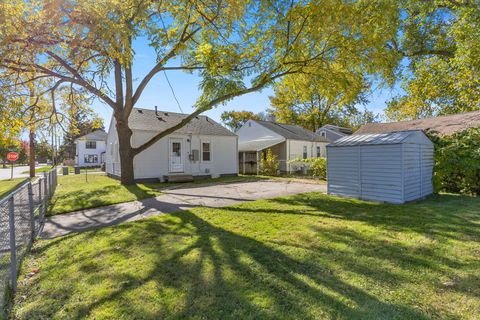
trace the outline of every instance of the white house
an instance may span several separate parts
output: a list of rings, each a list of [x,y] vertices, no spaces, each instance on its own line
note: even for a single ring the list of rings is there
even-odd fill
[[[315,157],[326,157],[326,145],[329,141],[325,138],[300,126],[283,124],[269,121],[249,120],[236,132],[239,138],[239,150],[240,172],[245,173],[254,173],[257,169],[257,163],[260,159],[264,150],[271,149],[273,154],[278,157],[281,172],[289,172],[294,169],[287,162],[300,158],[303,159]]]
[[[352,129],[338,126],[329,124],[323,126],[316,131],[317,134],[325,138],[331,142],[333,142],[339,139],[352,134]]]
[[[107,133],[102,130],[97,130],[90,133],[80,137],[75,140],[75,165],[82,167],[92,167],[99,166],[105,162],[106,143]]]
[[[206,116],[197,116],[185,126],[161,139],[149,148],[138,154],[134,159],[134,176],[137,181],[159,181],[179,179],[183,177],[215,177],[238,174],[238,155],[237,136],[230,131]],[[134,108],[129,118],[129,126],[133,132],[131,143],[133,147],[138,147],[160,132],[165,130],[179,123],[188,115],[184,114],[144,109]],[[112,116],[107,138],[106,171],[111,176],[120,177],[121,173],[117,132],[115,126],[115,120]]]

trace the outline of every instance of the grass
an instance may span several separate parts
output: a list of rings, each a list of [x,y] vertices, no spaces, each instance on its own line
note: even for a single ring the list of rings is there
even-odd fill
[[[47,166],[40,167],[35,169],[35,173],[38,174],[36,173],[41,173],[50,171],[53,167],[50,165],[45,165]],[[28,174],[29,172],[29,170],[27,170],[20,173],[24,174]]]
[[[48,215],[54,215],[74,211],[90,208],[119,203],[137,200],[149,197],[153,197],[161,193],[155,189],[160,185],[153,183],[140,183],[129,186],[122,186],[119,181],[100,174],[88,175],[87,181],[85,175],[76,175],[58,176],[58,185],[51,203],[48,213]]]
[[[12,319],[158,319],[163,318],[220,319],[477,319],[480,312],[480,198],[446,195],[434,196],[424,201],[403,205],[381,204],[312,193],[268,200],[257,201],[220,209],[198,208],[56,239],[37,242],[22,268]],[[33,268],[39,268],[40,272],[31,277],[27,275]]]
[[[13,178],[15,179],[4,180],[0,180],[0,198],[1,198],[6,195],[10,192],[12,191],[26,180],[26,178]]]

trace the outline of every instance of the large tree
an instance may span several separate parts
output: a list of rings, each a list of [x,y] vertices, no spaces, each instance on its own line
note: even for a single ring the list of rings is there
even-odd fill
[[[340,82],[349,82],[352,74],[379,74],[388,79],[395,57],[388,56],[385,44],[389,35],[395,33],[397,12],[393,2],[347,1],[322,0],[314,1],[271,0],[255,1],[220,0],[185,0],[167,1],[133,0],[66,0],[62,1],[46,0],[12,0],[2,4],[2,28],[0,36],[0,69],[7,74],[31,74],[29,81],[48,78],[53,81],[51,92],[66,84],[81,87],[112,108],[118,134],[122,184],[129,184],[134,182],[133,165],[134,157],[154,144],[160,139],[183,126],[200,113],[241,95],[260,90],[287,75],[298,74],[326,76],[333,72]],[[179,123],[164,131],[156,134],[142,145],[131,145],[132,133],[128,121],[133,108],[154,76],[163,71],[195,72],[201,79],[201,95],[195,105],[195,111]],[[146,41],[156,54],[156,62],[152,69],[135,82],[133,74],[135,52],[134,40]],[[111,75],[113,82],[106,81]]]
[[[224,124],[234,132],[236,132],[246,121],[251,120],[262,120],[263,116],[262,114],[257,114],[253,112],[249,111],[238,111],[233,110],[229,111],[224,111],[221,115],[221,119]]]
[[[400,2],[402,18],[399,25],[399,32],[393,36],[389,46],[403,57],[402,86],[404,93],[396,97],[390,102],[386,111],[387,116],[393,120],[405,120],[470,111],[480,109],[480,39],[480,3],[475,0],[433,0],[421,1],[405,0]]]

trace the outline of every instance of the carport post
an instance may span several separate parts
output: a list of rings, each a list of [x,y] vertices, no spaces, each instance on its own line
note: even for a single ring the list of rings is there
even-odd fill
[[[242,172],[244,176],[245,174],[245,152],[246,151],[242,152]]]
[[[259,161],[260,163],[259,151],[256,151],[256,174],[259,175],[260,169],[260,165]]]

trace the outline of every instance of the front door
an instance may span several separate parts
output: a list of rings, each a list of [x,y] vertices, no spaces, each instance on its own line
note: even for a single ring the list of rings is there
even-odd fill
[[[169,149],[170,159],[170,172],[183,172],[184,170],[183,155],[183,139],[179,139],[171,138],[169,143],[170,143]]]

